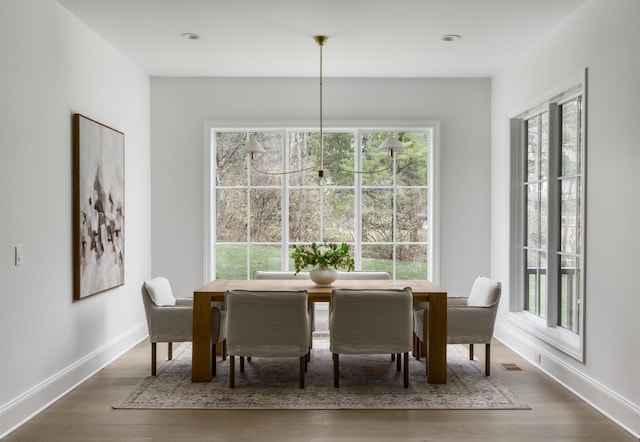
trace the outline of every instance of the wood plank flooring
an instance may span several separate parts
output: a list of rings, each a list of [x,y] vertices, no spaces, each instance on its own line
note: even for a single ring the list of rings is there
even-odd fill
[[[340,441],[441,441],[564,441],[632,441],[636,439],[497,341],[492,346],[492,373],[501,376],[519,397],[531,406],[532,410],[322,410],[112,410],[111,405],[128,392],[141,378],[149,373],[150,345],[146,342],[138,345],[4,439],[10,441],[277,441]],[[159,345],[158,358],[166,358],[166,345]],[[507,371],[502,364],[515,364],[523,370]],[[475,350],[483,365],[483,346]]]

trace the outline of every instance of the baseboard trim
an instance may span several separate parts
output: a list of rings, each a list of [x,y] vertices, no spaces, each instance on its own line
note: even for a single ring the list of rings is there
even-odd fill
[[[496,327],[495,338],[501,342],[580,398],[636,438],[640,440],[640,407],[572,366],[556,355],[548,351],[525,333],[514,327],[504,325]]]
[[[0,439],[2,439],[90,377],[143,340],[148,334],[146,322],[128,330],[119,336],[103,345],[91,353],[33,387],[11,401],[0,406]]]

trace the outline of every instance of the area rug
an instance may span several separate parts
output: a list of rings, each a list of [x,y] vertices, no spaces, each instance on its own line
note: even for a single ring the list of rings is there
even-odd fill
[[[191,344],[185,343],[176,350],[172,361],[166,361],[158,366],[157,376],[144,377],[126,397],[112,407],[120,409],[530,409],[527,405],[515,397],[500,376],[493,374],[488,377],[484,375],[484,362],[468,360],[468,350],[462,346],[448,345],[448,383],[441,385],[427,384],[424,360],[418,361],[410,357],[410,385],[408,389],[403,388],[402,372],[396,372],[396,363],[391,361],[390,355],[340,355],[340,388],[334,388],[332,359],[327,340],[315,340],[306,377],[305,389],[299,389],[298,358],[273,359],[255,358],[245,364],[245,371],[241,374],[237,357],[235,388],[230,390],[228,383],[228,361],[217,360],[217,375],[209,383],[191,383]]]

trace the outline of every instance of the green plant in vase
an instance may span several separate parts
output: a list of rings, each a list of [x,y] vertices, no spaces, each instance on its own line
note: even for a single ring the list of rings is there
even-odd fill
[[[321,244],[313,242],[311,244],[301,245],[294,245],[293,251],[290,256],[294,261],[295,272],[298,273],[304,269],[311,268],[310,277],[318,286],[330,286],[337,276],[337,270],[338,268],[350,271],[354,270],[355,262],[352,256],[350,246],[345,243],[338,244],[325,242]]]

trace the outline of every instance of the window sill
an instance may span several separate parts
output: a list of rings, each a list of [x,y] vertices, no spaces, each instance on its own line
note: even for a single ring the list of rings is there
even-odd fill
[[[527,312],[510,312],[507,318],[509,322],[571,357],[581,362],[584,362],[584,354],[581,336],[575,334],[560,327],[551,327],[542,319]]]

